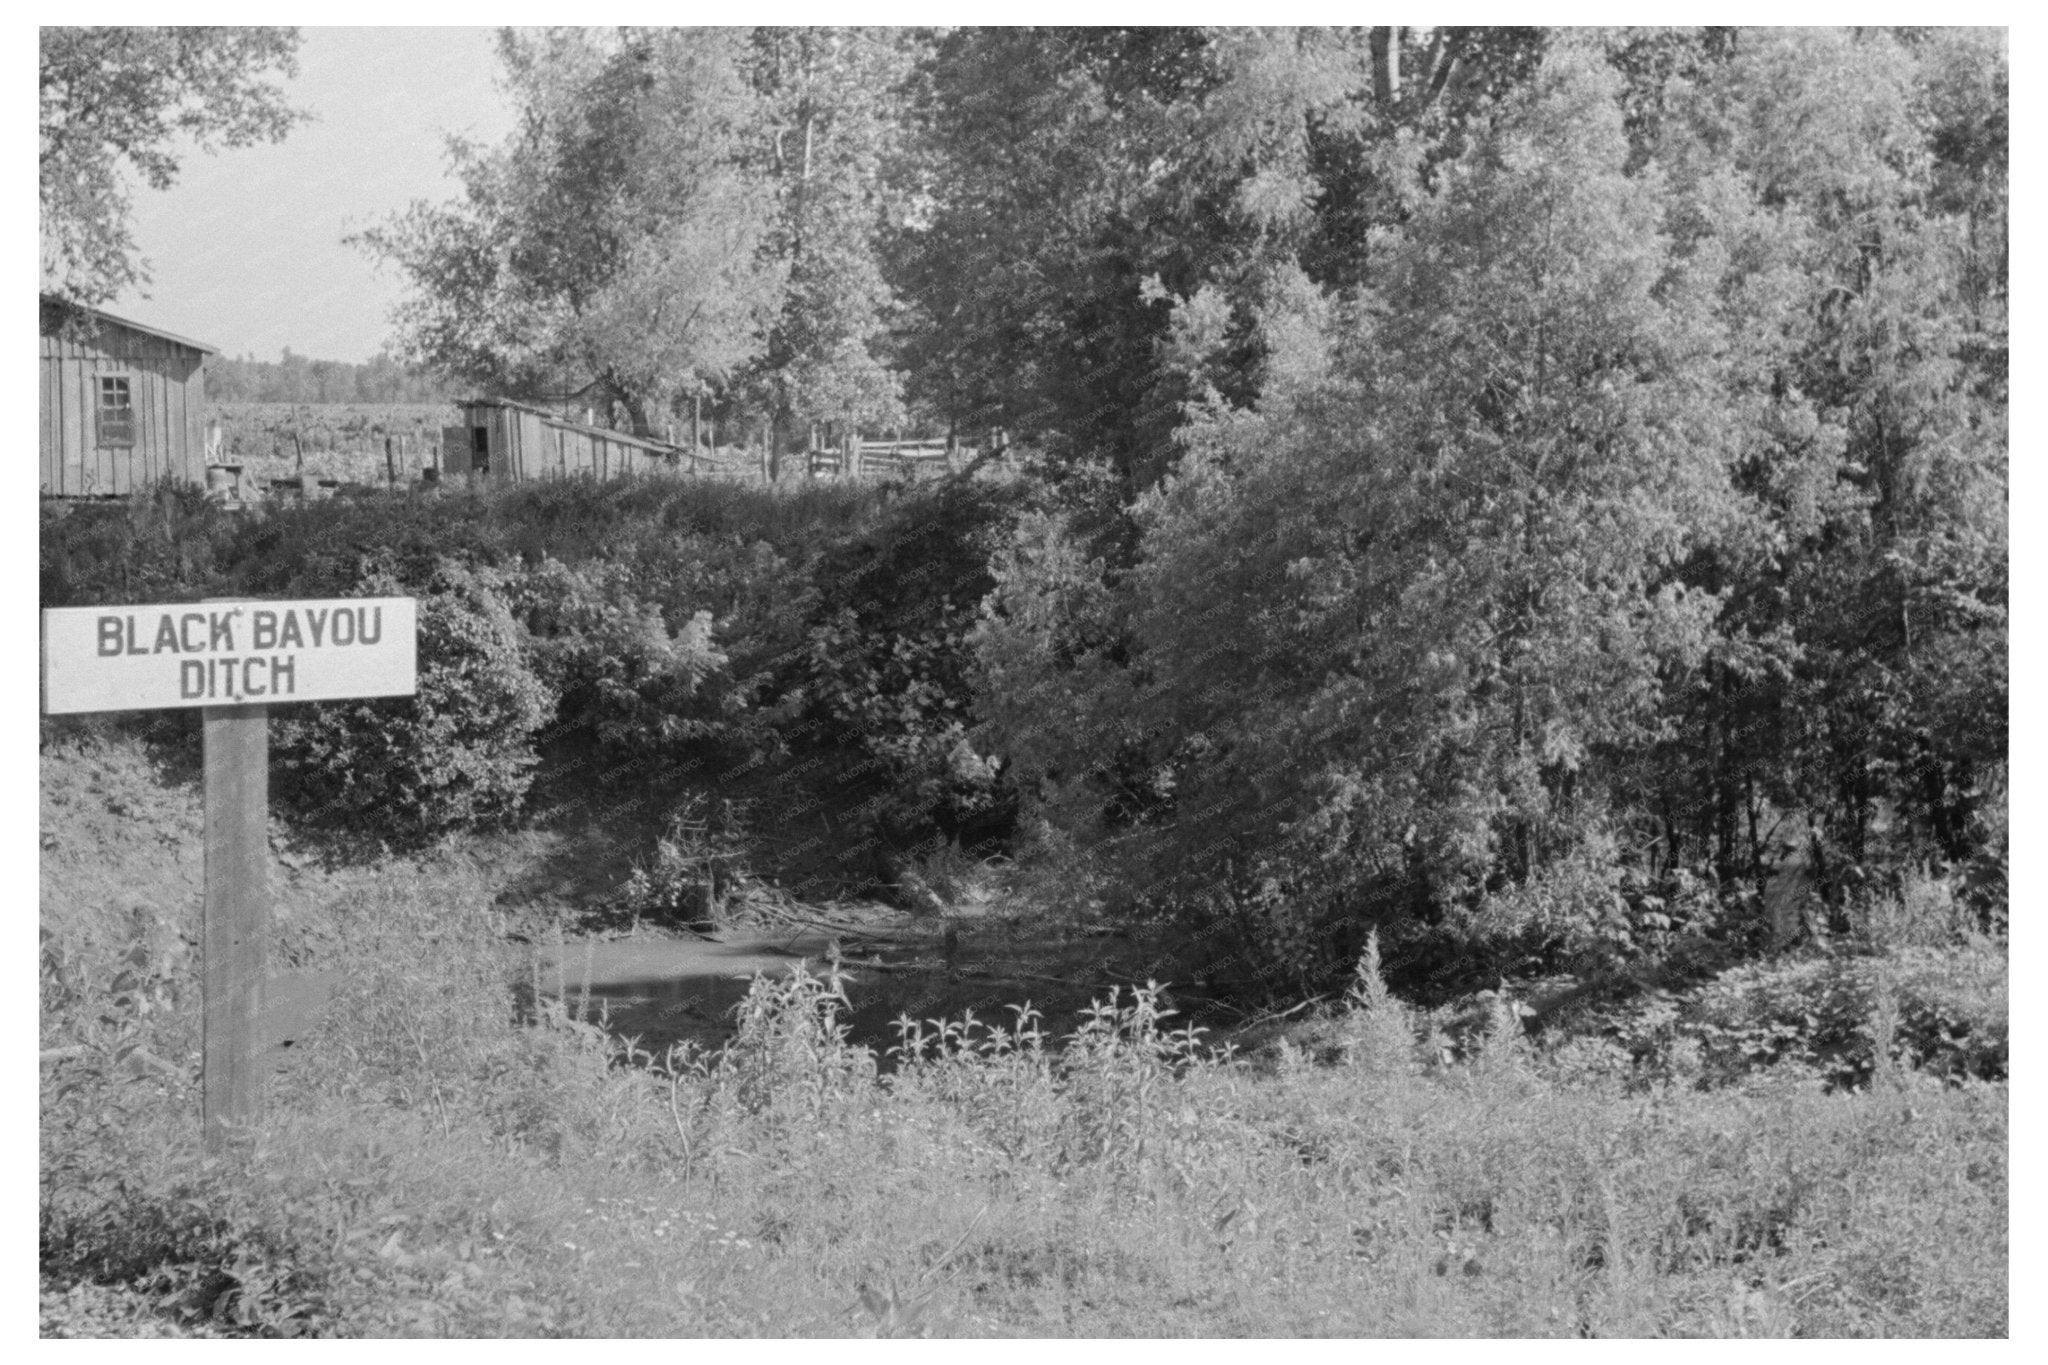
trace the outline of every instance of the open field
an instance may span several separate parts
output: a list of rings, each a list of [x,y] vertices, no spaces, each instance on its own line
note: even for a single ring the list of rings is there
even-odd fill
[[[834,1026],[825,963],[762,977],[728,1021],[722,1051],[686,1046],[655,1059],[598,1023],[578,965],[612,949],[553,939],[561,908],[500,895],[542,845],[532,831],[373,866],[333,866],[280,843],[276,964],[332,974],[325,1013],[278,1057],[268,1130],[234,1162],[206,1162],[197,1145],[196,792],[131,738],[88,727],[47,744],[42,770],[43,1049],[42,1131],[42,1261],[45,1335],[2001,1335],[2007,1328],[2007,1087],[1887,1069],[1871,1087],[1825,1093],[1819,1075],[1788,1063],[1714,1090],[1692,1085],[1683,1060],[1645,1069],[1592,1038],[1538,1047],[1513,1027],[1432,1043],[1427,1019],[1361,984],[1349,1006],[1244,1034],[1247,1053],[1232,1061],[1127,990],[1056,1037],[925,1024],[919,1060],[850,1045]],[[965,968],[1016,947],[997,901],[961,929]],[[868,922],[936,958],[939,922]]]
[[[442,427],[458,421],[458,410],[451,404],[300,404],[237,402],[212,404],[210,411],[221,422],[224,462],[243,464],[246,478],[260,481],[297,476],[302,453],[305,476],[381,485],[386,481],[385,440],[391,438],[400,482],[417,482],[420,468],[432,463]]]

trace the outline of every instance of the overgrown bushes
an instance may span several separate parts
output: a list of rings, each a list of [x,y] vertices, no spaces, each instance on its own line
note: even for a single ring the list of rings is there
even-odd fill
[[[558,696],[557,723],[565,730],[584,730],[608,748],[672,757],[690,745],[728,738],[745,704],[728,686],[719,695],[709,684],[727,671],[728,658],[716,645],[711,611],[699,609],[671,627],[659,605],[642,597],[640,585],[626,564],[599,560],[574,569],[550,556],[508,586],[530,636],[529,652],[536,669]]]
[[[1338,983],[1369,927],[1441,948],[1428,972],[1480,955],[1544,969],[1651,957],[1687,931],[1753,945],[1780,880],[1823,902],[1835,932],[1861,897],[1919,863],[1969,875],[1975,910],[1995,916],[2003,867],[2007,618],[2003,115],[2004,60],[1994,35],[1746,32],[1642,122],[1623,108],[1629,73],[1597,39],[1556,37],[1436,167],[1399,171],[1401,214],[1371,241],[1371,270],[1340,292],[1283,263],[1246,285],[1144,286],[1173,324],[1156,360],[1199,378],[1257,356],[1251,396],[1198,388],[1176,431],[1176,467],[1127,506],[1131,533],[1074,511],[1019,519],[976,639],[985,712],[1044,818],[1136,914],[1166,908],[1226,938],[1260,980],[1296,990]],[[1985,144],[1923,111],[1956,98],[1962,69],[1978,71]],[[1977,185],[1984,217],[1936,186]]]
[[[501,821],[518,811],[537,764],[532,738],[553,716],[554,698],[536,674],[505,600],[505,574],[443,559],[423,582],[408,585],[385,573],[366,576],[348,596],[418,595],[418,685],[413,698],[327,703],[281,719],[273,734],[278,767],[293,808],[311,824],[373,833],[400,844],[426,843],[447,832]]]
[[[961,640],[988,582],[988,549],[1014,498],[1000,485],[832,486],[791,491],[667,480],[563,483],[434,498],[387,495],[229,516],[176,489],[116,507],[45,512],[42,537],[43,605],[195,600],[204,596],[418,596],[420,607],[420,687],[415,698],[283,707],[276,732],[280,797],[299,821],[407,845],[515,816],[536,773],[541,739],[588,742],[641,764],[645,782],[706,759],[731,767],[800,745],[873,762],[892,793],[891,820],[906,835],[937,820],[1003,822],[993,771],[966,740],[973,708]]]
[[[355,943],[319,1039],[320,1059],[277,1078],[266,1140],[240,1162],[209,1162],[199,1153],[190,1079],[66,1061],[43,1091],[42,1266],[52,1276],[116,1285],[166,1318],[230,1335],[1222,1335],[1983,1335],[2006,1331],[2006,1097],[2003,1085],[1902,1071],[1893,1084],[1830,1095],[1796,1062],[1710,1092],[1530,1049],[1504,1010],[1463,1061],[1448,1061],[1368,963],[1333,1025],[1336,1065],[1284,1045],[1256,1064],[1230,1060],[1175,1026],[1160,992],[1104,1000],[1070,1039],[1048,1039],[1026,1007],[995,1029],[969,1020],[905,1020],[893,1070],[847,1039],[834,980],[799,973],[756,981],[723,1050],[649,1060],[576,1016],[571,989],[507,1029],[502,996],[512,957],[491,931],[486,883],[419,864],[343,908]],[[167,1049],[172,1019],[154,1017],[147,1038]]]
[[[982,598],[995,586],[990,563],[1024,492],[1017,485],[946,484],[932,497],[897,500],[869,532],[836,545],[818,566],[818,608],[805,640],[804,685],[809,717],[825,723],[825,732],[853,736],[862,753],[880,763],[893,791],[881,819],[907,833],[938,819],[957,831],[977,823],[1006,825],[1011,796],[1000,781],[1000,763],[975,748],[976,699],[969,642]]]

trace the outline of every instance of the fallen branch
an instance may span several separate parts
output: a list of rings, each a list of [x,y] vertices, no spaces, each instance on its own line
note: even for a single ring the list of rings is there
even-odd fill
[[[1073,978],[1021,972],[1006,971],[984,968],[971,968],[963,971],[961,975],[977,979],[1035,982],[1059,985],[1074,985]]]
[[[852,958],[843,958],[839,964],[842,969],[850,971],[866,970],[897,973],[907,973],[922,972],[944,969],[942,965],[938,966],[919,962],[897,964],[885,962],[878,959],[872,960]]]
[[[1247,1029],[1281,1021],[1327,998],[1327,995],[1317,995],[1302,1001],[1286,1010],[1258,1017],[1250,1020],[1242,1026]]]

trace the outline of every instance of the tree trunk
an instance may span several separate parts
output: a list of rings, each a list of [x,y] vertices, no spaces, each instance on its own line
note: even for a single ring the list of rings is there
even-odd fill
[[[1376,26],[1371,29],[1370,42],[1373,67],[1374,89],[1376,100],[1383,105],[1398,99],[1400,87],[1399,48],[1401,31],[1399,26]]]
[[[619,402],[624,408],[631,426],[632,434],[643,439],[652,439],[654,435],[645,404],[634,396],[621,391],[616,394]]]

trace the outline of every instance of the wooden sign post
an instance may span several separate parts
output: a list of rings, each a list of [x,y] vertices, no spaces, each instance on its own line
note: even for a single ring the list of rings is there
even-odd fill
[[[261,1032],[270,908],[268,889],[268,711],[273,703],[409,695],[416,691],[417,603],[412,597],[305,601],[210,601],[199,604],[52,609],[42,612],[42,709],[45,714],[201,707],[204,751],[204,855],[202,1107],[206,1150],[223,1151],[233,1133],[261,1122],[264,1073]]]
[[[202,935],[202,1108],[206,1149],[221,1151],[234,1128],[255,1122],[262,1114],[264,1078],[260,1047],[270,916],[267,845],[268,711],[267,705],[205,707],[202,713],[204,778],[204,905]]]

